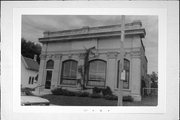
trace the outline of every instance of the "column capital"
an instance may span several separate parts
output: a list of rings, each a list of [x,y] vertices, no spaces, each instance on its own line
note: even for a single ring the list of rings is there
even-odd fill
[[[89,58],[98,58],[99,56],[99,55],[98,51],[94,51],[94,53],[89,55]]]
[[[40,54],[40,58],[41,60],[45,60],[47,56],[44,54]]]

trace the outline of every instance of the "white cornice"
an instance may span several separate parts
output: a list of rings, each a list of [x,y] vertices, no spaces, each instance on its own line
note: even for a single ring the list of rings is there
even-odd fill
[[[43,51],[40,53],[43,55],[47,54],[45,53],[50,54],[74,54],[85,53],[85,50],[83,49],[78,49],[74,50],[62,51],[45,51],[47,52]],[[120,52],[120,49],[119,48],[115,48],[113,49],[98,49],[95,51],[99,53],[98,54],[110,52]],[[136,47],[132,48],[125,48],[126,53],[127,52],[135,51],[139,51],[142,49],[139,47]]]
[[[43,38],[39,38],[39,41],[43,43],[46,42],[55,42],[74,40],[85,40],[95,38],[113,37],[117,37],[121,35],[121,30],[112,30],[110,31],[102,31],[94,33],[84,32],[86,33],[73,33],[69,34],[69,33],[61,35],[61,34],[57,36],[48,36]],[[140,35],[142,37],[146,36],[145,35],[145,30],[144,28],[140,28],[138,29],[129,29],[125,30],[125,36],[136,35]]]

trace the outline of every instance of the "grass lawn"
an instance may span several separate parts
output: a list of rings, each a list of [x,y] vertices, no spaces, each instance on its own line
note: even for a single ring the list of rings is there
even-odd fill
[[[103,98],[98,98],[82,97],[72,96],[68,96],[54,95],[51,94],[42,96],[41,97],[49,100],[51,102],[49,103],[55,105],[68,106],[117,106],[117,100],[106,100]],[[143,98],[141,102],[123,102],[123,106],[156,106],[157,104],[157,97],[147,97]]]

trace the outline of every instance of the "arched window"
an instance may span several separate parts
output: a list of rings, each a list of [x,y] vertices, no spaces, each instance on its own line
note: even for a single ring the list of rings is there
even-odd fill
[[[129,85],[130,71],[130,61],[126,59],[124,59],[124,63],[125,77],[125,81],[123,81],[123,88],[125,89],[129,89]],[[119,78],[120,70],[119,72],[120,66],[120,59],[118,62],[118,71],[117,84],[117,89],[119,85]]]
[[[75,85],[76,84],[77,70],[77,66],[78,62],[74,60],[66,60],[68,61],[64,61],[62,67],[61,82],[61,84],[71,85]]]
[[[54,61],[52,60],[48,60],[46,65],[46,69],[53,69],[54,67]]]
[[[87,85],[92,86],[103,86],[101,87],[105,86],[106,76],[106,62],[102,60],[92,60],[94,61],[90,61],[89,64],[89,70],[88,81]]]

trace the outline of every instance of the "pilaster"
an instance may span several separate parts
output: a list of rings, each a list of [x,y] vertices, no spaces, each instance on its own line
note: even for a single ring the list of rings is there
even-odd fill
[[[132,67],[132,73],[131,73],[133,77],[132,78],[132,89],[131,94],[132,92],[132,97],[133,97],[135,101],[141,101],[141,90],[140,92],[141,88],[140,90],[141,86],[141,62],[140,57],[135,56],[135,57],[132,58],[132,65],[131,63]]]
[[[44,75],[44,71],[46,62],[46,55],[40,55],[40,63],[38,77],[38,86],[39,86],[37,90],[40,91],[42,91],[44,87],[45,83]]]
[[[110,52],[108,53],[107,54],[108,61],[107,65],[107,69],[106,74],[107,72],[106,81],[106,86],[109,86],[113,91],[115,89],[116,75],[117,67],[117,63],[116,65],[118,53],[116,52]]]
[[[62,55],[60,54],[55,54],[54,56],[53,54],[54,65],[53,74],[52,75],[51,88],[52,89],[56,87],[57,87],[60,77],[61,69],[61,59]]]

